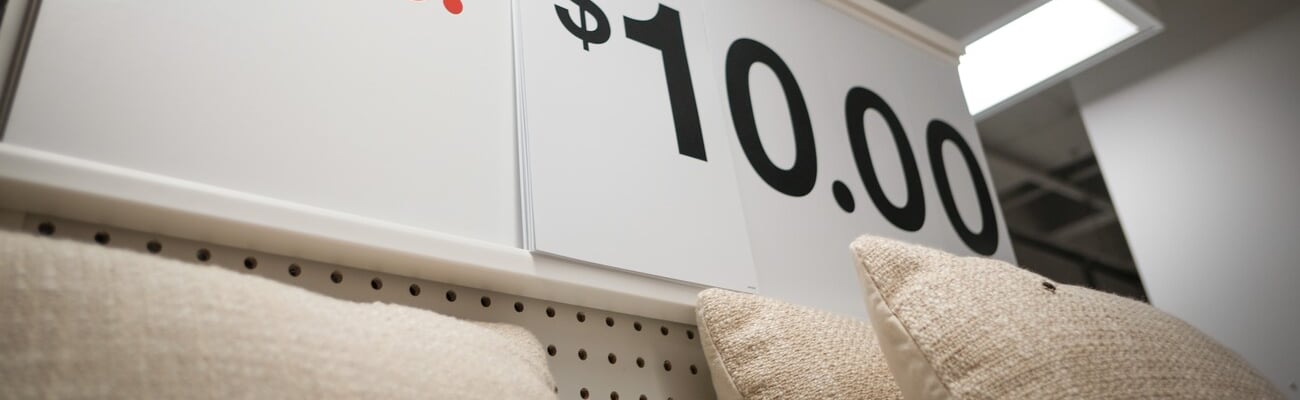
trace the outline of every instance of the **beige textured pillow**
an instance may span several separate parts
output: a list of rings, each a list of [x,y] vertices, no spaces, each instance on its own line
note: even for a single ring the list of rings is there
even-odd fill
[[[339,300],[260,278],[211,267],[197,266],[124,251],[0,231],[0,398],[198,398],[221,399],[247,398],[360,399],[417,398],[466,399],[543,399],[556,397],[541,345],[523,329],[499,324],[475,324],[413,308],[376,303],[364,304]]]
[[[886,358],[907,399],[1281,399],[1281,394],[1233,353],[1189,325],[1146,304],[1084,288],[1059,284],[1004,262],[982,258],[962,258],[937,250],[876,237],[863,237],[852,243],[865,289],[871,322],[878,334]]]
[[[900,399],[901,395],[885,363],[870,326],[865,322],[757,296],[710,288],[699,295],[697,315],[702,342],[712,373],[715,389],[720,399]]]

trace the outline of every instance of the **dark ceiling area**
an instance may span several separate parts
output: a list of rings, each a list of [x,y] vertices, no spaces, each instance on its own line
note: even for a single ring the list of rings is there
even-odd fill
[[[1027,268],[1064,283],[1082,285],[1138,299],[1147,298],[1120,221],[1108,194],[1103,171],[1097,163],[1070,79],[1066,80],[997,113],[983,118],[977,124],[1018,261]],[[1116,77],[1108,80],[1119,87],[1192,56],[1223,41],[1276,12],[1296,5],[1292,0],[1137,0],[1133,2],[1162,22],[1165,31],[1083,72]],[[1042,2],[1038,0],[879,0],[966,44],[1013,17],[1007,16]]]

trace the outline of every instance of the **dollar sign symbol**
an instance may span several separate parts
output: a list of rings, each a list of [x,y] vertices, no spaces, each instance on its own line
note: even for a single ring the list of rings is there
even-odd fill
[[[573,21],[569,10],[558,5],[555,6],[558,17],[566,29],[576,37],[583,41],[583,48],[588,51],[591,43],[600,44],[605,43],[610,37],[610,29],[608,20],[602,9],[590,0],[570,0],[578,6],[578,23]],[[588,29],[587,19],[589,13],[596,23],[595,29]]]

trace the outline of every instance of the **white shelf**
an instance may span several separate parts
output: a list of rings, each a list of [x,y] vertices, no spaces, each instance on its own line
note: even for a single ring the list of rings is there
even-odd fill
[[[312,258],[317,261],[356,266],[380,272],[430,280],[683,323],[693,323],[695,295],[702,288],[531,253],[521,249],[443,234],[253,195],[26,148],[0,142],[0,208],[49,215],[277,254]]]

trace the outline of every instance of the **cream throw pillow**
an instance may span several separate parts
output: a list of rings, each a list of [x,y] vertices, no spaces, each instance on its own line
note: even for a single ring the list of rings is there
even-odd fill
[[[163,399],[186,398],[230,399],[245,398],[286,399],[535,399],[556,398],[541,345],[524,329],[504,325],[471,323],[414,308],[376,303],[363,304],[339,300],[253,276],[117,250],[0,231],[0,398],[98,398]]]
[[[762,297],[710,288],[699,294],[697,313],[701,339],[712,373],[715,389],[720,399],[900,399],[901,395],[887,367],[868,323]]]
[[[958,257],[941,251],[877,237],[862,237],[852,244],[867,298],[869,319],[880,337],[883,352],[907,399],[1281,399],[1281,394],[1232,352],[1184,322],[1140,302],[1084,288],[1059,284],[1004,262],[984,258]]]

